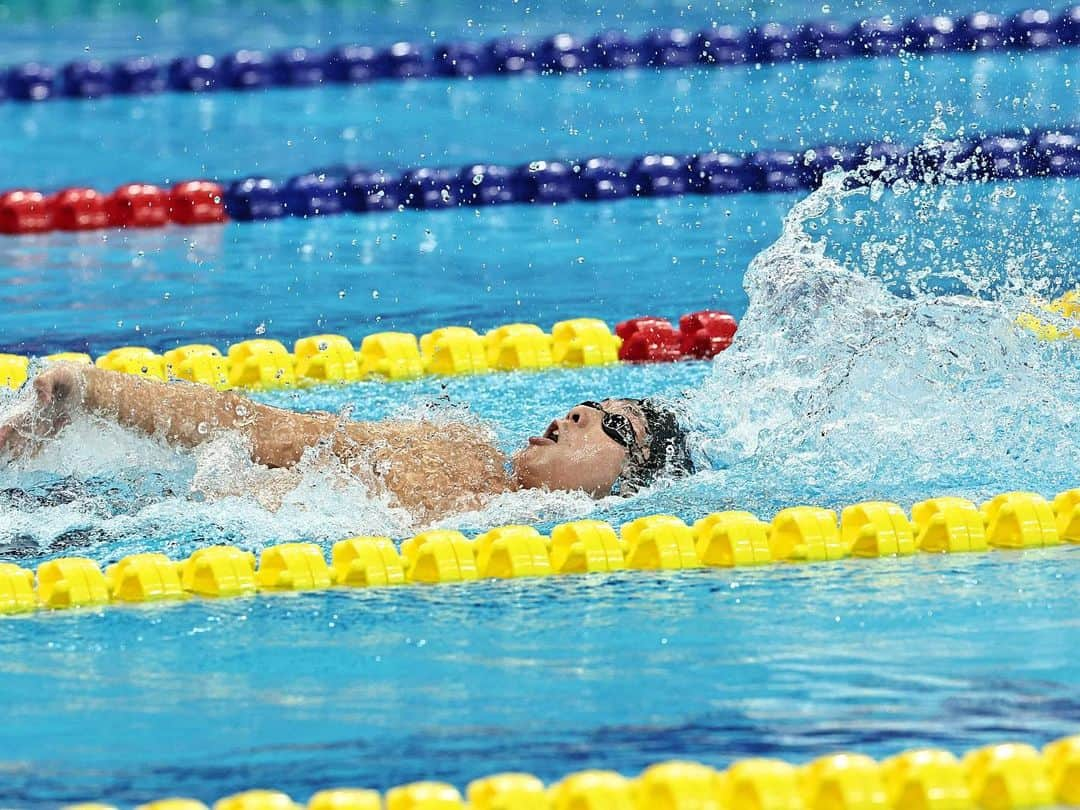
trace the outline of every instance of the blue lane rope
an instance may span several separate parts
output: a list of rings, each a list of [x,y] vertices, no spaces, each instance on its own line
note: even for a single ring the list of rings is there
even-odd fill
[[[949,174],[966,180],[1017,179],[1028,177],[1080,177],[1080,127],[1060,130],[998,135],[909,148],[886,142],[858,145],[825,146],[806,150],[761,150],[747,154],[712,152],[695,155],[650,154],[631,159],[600,157],[579,161],[537,161],[512,167],[476,163],[460,169],[420,168],[400,173],[343,167],[325,168],[295,176],[280,186],[269,178],[253,176],[232,182],[224,189],[224,204],[230,217],[237,220],[272,219],[289,215],[302,217],[337,214],[524,203],[555,204],[573,201],[607,201],[643,197],[664,197],[691,193],[709,195],[745,192],[798,192],[818,187],[825,172],[835,167],[852,169],[873,158],[916,181],[924,178],[947,160],[957,168]]]
[[[799,192],[817,188],[827,170],[863,168],[862,174],[850,176],[850,183],[871,182],[888,168],[891,176],[933,182],[945,177],[956,180],[987,180],[1080,177],[1080,126],[1058,130],[998,135],[906,148],[890,142],[820,147],[803,150],[760,150],[752,153],[710,152],[694,155],[650,154],[631,159],[596,157],[579,161],[541,160],[513,167],[477,163],[461,168],[418,168],[399,173],[344,166],[319,169],[292,177],[281,186],[268,177],[250,176],[221,187],[204,181],[181,183],[180,187],[197,186],[213,208],[213,217],[174,217],[176,204],[162,188],[150,185],[121,186],[115,194],[126,196],[131,188],[138,189],[140,204],[131,210],[144,216],[156,211],[160,216],[115,222],[106,216],[80,230],[130,225],[143,227],[220,222],[227,218],[243,221],[388,211],[426,210],[522,203],[554,205],[575,201],[604,201],[689,194],[712,195],[745,192]],[[56,210],[72,192],[81,200],[69,214],[89,211],[90,195],[108,208],[106,196],[89,189],[69,189],[50,196],[35,191],[15,190],[0,194],[0,234],[22,234],[74,228],[58,223]],[[938,170],[947,163],[951,167],[945,174]]]
[[[166,63],[145,56],[125,59],[109,64],[95,60],[71,61],[58,69],[35,61],[0,70],[0,100],[42,101],[54,98],[94,98],[110,95],[257,89],[441,76],[445,77],[506,76],[533,73],[550,74],[645,67],[672,68],[837,59],[931,53],[1007,50],[1038,50],[1080,44],[1080,4],[1055,15],[1044,9],[1027,9],[1007,18],[983,11],[956,18],[924,15],[897,24],[885,17],[872,17],[850,25],[826,19],[795,24],[769,23],[748,29],[722,25],[694,32],[679,28],[655,30],[637,39],[617,31],[603,32],[583,40],[562,32],[534,42],[512,36],[483,42],[454,42],[430,46],[402,41],[386,48],[344,44],[325,52],[296,47],[270,53],[244,49],[219,57],[206,54],[178,57]]]

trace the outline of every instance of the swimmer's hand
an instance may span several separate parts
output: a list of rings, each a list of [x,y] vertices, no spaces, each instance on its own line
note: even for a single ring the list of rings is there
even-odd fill
[[[70,422],[72,417],[82,406],[85,392],[85,377],[83,369],[76,364],[58,363],[39,373],[30,386],[30,397],[22,405],[20,411],[0,427],[0,459],[14,459],[32,456],[38,452],[46,441],[56,435]]]

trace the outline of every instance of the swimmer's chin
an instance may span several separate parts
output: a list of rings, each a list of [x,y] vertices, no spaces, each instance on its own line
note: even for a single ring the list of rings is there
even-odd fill
[[[516,489],[548,489],[546,483],[536,468],[537,452],[543,445],[533,444],[531,438],[529,444],[514,453],[511,458],[511,477]]]

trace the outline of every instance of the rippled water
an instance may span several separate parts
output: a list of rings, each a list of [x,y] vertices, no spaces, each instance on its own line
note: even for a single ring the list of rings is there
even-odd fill
[[[519,36],[546,36],[562,29],[581,36],[612,28],[637,34],[662,26],[698,29],[717,22],[748,26],[762,20],[792,22],[821,16],[851,21],[874,15],[891,14],[900,19],[922,13],[967,14],[972,9],[946,0],[867,0],[851,7],[832,2],[813,6],[791,0],[760,2],[730,2],[714,0],[690,4],[676,0],[539,0],[509,3],[496,0],[477,0],[466,5],[438,0],[337,0],[333,2],[270,0],[227,2],[220,0],[139,0],[118,5],[65,1],[6,0],[0,7],[7,49],[0,64],[29,60],[64,61],[86,55],[106,60],[147,54],[163,58],[183,54],[227,52],[241,47],[275,49],[293,46],[322,47],[342,43],[385,45],[402,40],[421,42]],[[1007,13],[1027,6],[1014,0],[996,5],[994,11]]]
[[[1080,91],[1076,76],[1080,51],[1074,48],[1054,51],[912,56],[901,59],[863,59],[837,63],[809,63],[618,72],[568,76],[422,81],[239,93],[113,97],[99,100],[0,105],[0,143],[10,159],[5,172],[6,187],[56,188],[80,184],[111,189],[123,182],[174,182],[199,176],[228,181],[255,174],[279,179],[343,162],[388,170],[416,166],[464,166],[479,162],[518,164],[541,159],[633,156],[653,150],[680,154],[720,149],[795,148],[886,139],[916,143],[933,117],[935,104],[945,104],[956,117],[953,123],[992,135],[1024,126],[1061,126],[1075,123]],[[81,156],[101,152],[100,160],[88,161]],[[829,101],[843,96],[843,107]]]
[[[327,785],[389,786],[424,777],[458,783],[499,770],[526,770],[550,781],[581,767],[615,768],[629,774],[666,757],[691,757],[720,767],[738,757],[765,755],[804,761],[828,750],[853,749],[880,756],[914,745],[937,745],[955,750],[1016,737],[1036,744],[1076,731],[1079,720],[1075,550],[1048,552],[941,557],[667,575],[636,574],[274,597],[149,609],[115,608],[96,615],[29,617],[0,624],[0,664],[6,701],[20,707],[5,724],[4,785],[6,801],[41,805],[95,795],[127,804],[177,792],[209,799],[255,785],[286,790],[299,800]]]

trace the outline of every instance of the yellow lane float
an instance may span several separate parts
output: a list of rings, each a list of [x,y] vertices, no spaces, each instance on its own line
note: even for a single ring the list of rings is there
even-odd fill
[[[390,788],[383,797],[375,790],[352,787],[332,788],[314,793],[305,807],[312,810],[672,810],[1016,810],[1054,806],[1080,807],[1080,735],[1056,740],[1040,751],[1023,743],[993,744],[969,752],[961,759],[941,749],[912,749],[878,761],[858,752],[828,753],[800,766],[776,759],[749,758],[730,763],[724,771],[695,761],[677,760],[654,764],[632,779],[610,770],[587,770],[571,774],[548,786],[529,773],[499,773],[473,780],[467,787],[467,804],[457,787],[443,782],[421,781]],[[284,792],[262,789],[233,794],[214,802],[213,810],[301,810],[304,806]],[[205,805],[193,799],[169,798],[142,805],[137,810],[205,810]],[[66,810],[111,808],[108,804],[69,805]]]
[[[1041,549],[1080,541],[1080,488],[1058,494],[1051,502],[1032,492],[1003,493],[978,507],[962,497],[941,497],[914,504],[910,521],[898,504],[872,500],[843,508],[839,525],[834,511],[808,505],[784,508],[767,524],[749,512],[733,510],[706,515],[690,526],[674,515],[647,515],[616,528],[600,520],[578,520],[553,526],[549,537],[530,525],[498,526],[472,539],[457,531],[437,528],[406,539],[399,547],[388,537],[353,537],[334,543],[329,562],[319,544],[286,543],[263,548],[257,567],[254,554],[231,546],[203,547],[177,563],[158,553],[131,554],[103,573],[93,560],[77,557],[56,559],[40,565],[37,575],[11,564],[0,565],[0,614],[94,606],[115,602],[179,601],[190,597],[221,598],[250,596],[254,593],[456,583],[495,578],[528,578],[575,574],[603,574],[622,571],[673,571],[771,564],[832,562],[853,557],[909,557],[917,552],[932,553]]]

